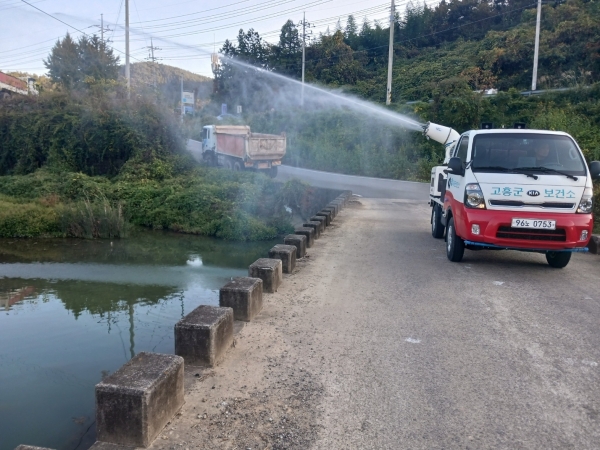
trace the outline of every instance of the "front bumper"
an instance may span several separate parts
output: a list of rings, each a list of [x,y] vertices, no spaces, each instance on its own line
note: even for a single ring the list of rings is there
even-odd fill
[[[463,240],[478,244],[488,244],[495,247],[520,249],[536,251],[573,249],[586,247],[592,235],[593,223],[593,214],[533,212],[487,210],[477,210],[462,207],[459,213],[462,217],[460,217],[461,227],[457,227],[457,231]],[[542,220],[556,220],[556,232],[532,230],[528,229],[511,229],[512,218],[520,218]],[[473,234],[472,229],[473,224],[479,225],[480,234]],[[584,230],[588,230],[588,236],[585,240],[581,240],[581,235]]]

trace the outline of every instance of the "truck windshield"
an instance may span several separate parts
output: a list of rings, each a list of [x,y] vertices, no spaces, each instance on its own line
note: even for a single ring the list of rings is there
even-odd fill
[[[558,171],[571,175],[586,175],[585,163],[573,140],[569,136],[552,135],[537,133],[490,133],[475,136],[472,149],[471,164],[471,169],[476,172],[513,171],[526,171],[532,173],[551,173],[551,171]]]

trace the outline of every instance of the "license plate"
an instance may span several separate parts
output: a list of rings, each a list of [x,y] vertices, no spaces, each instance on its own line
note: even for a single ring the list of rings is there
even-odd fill
[[[556,230],[556,220],[545,220],[531,219],[513,218],[511,227],[516,228],[520,228],[541,229]]]

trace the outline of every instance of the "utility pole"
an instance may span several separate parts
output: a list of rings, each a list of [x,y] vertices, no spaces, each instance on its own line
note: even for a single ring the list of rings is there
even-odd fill
[[[147,47],[150,51],[150,54],[147,60],[152,62],[154,82],[154,87],[156,90],[157,86],[157,78],[156,67],[156,63],[160,58],[156,57],[155,55],[155,51],[157,51],[161,50],[161,48],[155,47],[153,44],[153,39],[151,36],[151,46]]]
[[[536,29],[535,42],[534,59],[532,81],[532,86],[531,90],[535,91],[537,87],[538,57],[539,59],[539,42],[540,36],[541,18],[542,4],[542,0],[538,0],[537,12]]]
[[[306,50],[306,16],[304,11],[303,18],[303,30],[302,53],[302,81],[301,102],[301,106],[303,109],[304,105],[305,81],[305,72]]]
[[[386,98],[386,105],[390,105],[392,98],[392,76],[393,66],[394,44],[394,39],[395,17],[395,2],[396,1],[392,0],[391,4],[390,27],[389,57],[388,60],[388,76]]]
[[[125,0],[125,11],[126,21],[125,28],[126,50],[125,48],[126,55],[126,59],[125,74],[127,82],[127,98],[130,99],[131,97],[131,83],[130,60],[130,52],[129,29],[129,0]]]
[[[180,99],[181,103],[181,119],[183,122],[183,119],[185,112],[183,100],[183,76],[180,77],[181,83]]]
[[[104,33],[106,32],[113,31],[109,28],[111,27],[105,27],[104,25],[103,14],[101,14],[101,24],[102,25],[98,26],[97,25],[94,27],[99,28],[101,35],[101,40],[103,43],[105,42],[104,37]]]

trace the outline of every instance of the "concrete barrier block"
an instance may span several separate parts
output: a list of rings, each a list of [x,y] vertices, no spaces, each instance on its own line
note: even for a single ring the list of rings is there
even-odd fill
[[[297,247],[293,245],[282,245],[278,244],[273,247],[269,252],[269,258],[276,259],[280,259],[282,262],[282,269],[283,273],[291,274],[295,267],[296,263]]]
[[[284,239],[284,245],[292,245],[297,248],[296,257],[297,259],[304,258],[306,254],[306,244],[307,238],[303,235],[298,235],[293,234],[287,235]]]
[[[14,449],[17,450],[51,450],[53,449],[44,448],[35,446],[23,445],[20,445]]]
[[[95,386],[97,439],[103,442],[147,448],[184,404],[184,360],[180,356],[141,352],[113,374]]]
[[[321,222],[315,221],[310,221],[303,224],[303,227],[309,228],[313,228],[315,233],[314,232],[314,236],[315,240],[320,238],[321,231],[320,233],[321,226]]]
[[[178,322],[175,326],[175,353],[184,358],[188,364],[204,364],[212,367],[221,362],[227,351],[233,344],[233,331],[234,313],[232,308],[201,305]]]
[[[118,445],[116,444],[108,443],[104,442],[96,441],[95,444],[90,447],[89,450],[135,450],[135,447]]]
[[[332,221],[337,215],[337,211],[336,207],[329,205],[322,209],[325,211],[331,211],[332,217]]]
[[[326,218],[323,216],[312,216],[310,219],[311,222],[320,222],[321,226],[320,229],[320,233],[322,233],[325,231],[326,225]]]
[[[320,212],[316,213],[316,216],[320,216],[325,217],[326,221],[326,226],[330,226],[332,220],[332,216],[331,211],[327,210],[328,211],[322,210]]]
[[[600,254],[600,236],[598,235],[592,235],[588,245],[589,252],[593,254]]]
[[[259,259],[249,266],[249,276],[255,278],[260,278],[263,282],[263,291],[269,293],[276,293],[282,281],[282,270],[283,265],[280,259],[261,258]]]
[[[315,232],[313,228],[303,227],[296,227],[294,233],[300,235],[304,235],[307,239],[306,244],[307,248],[311,248],[314,244],[315,236]]]
[[[337,204],[333,203],[329,203],[328,207],[331,207],[335,209],[335,215],[337,216],[341,210],[341,207]]]
[[[233,309],[234,319],[248,322],[253,320],[255,316],[259,314],[263,305],[263,281],[259,278],[240,277],[235,278],[220,289],[219,298],[220,307],[228,307]]]

